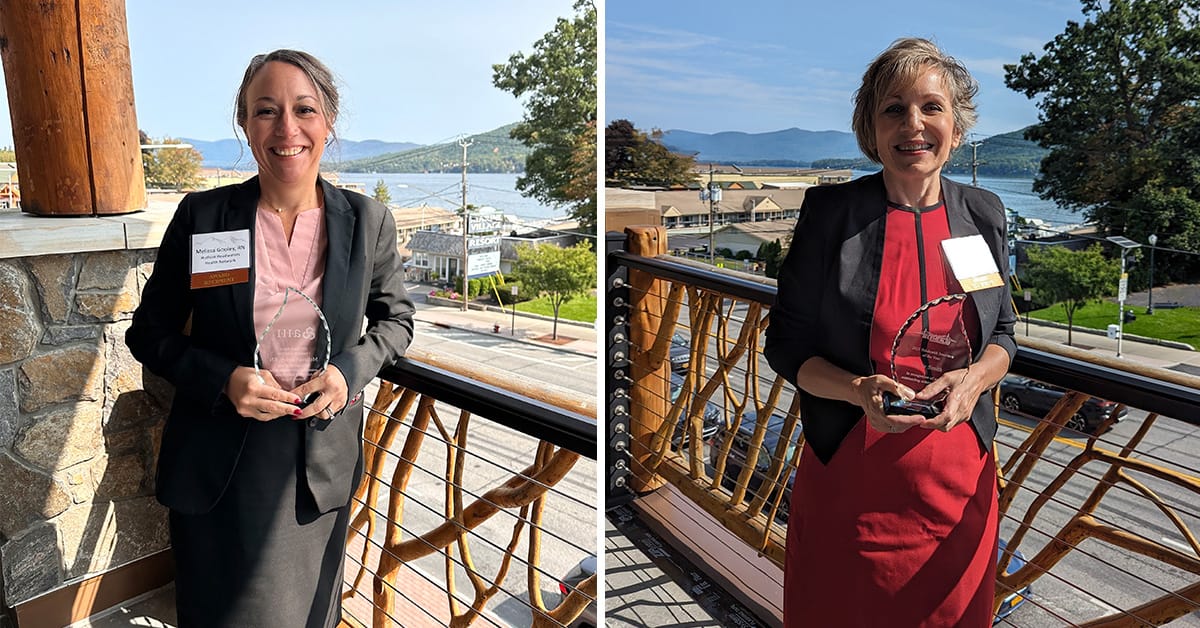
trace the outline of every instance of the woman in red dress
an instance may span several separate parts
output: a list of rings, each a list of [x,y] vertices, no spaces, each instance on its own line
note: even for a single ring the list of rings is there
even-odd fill
[[[942,179],[942,168],[975,120],[975,83],[963,66],[926,40],[902,38],[872,62],[857,93],[853,125],[862,151],[883,167],[883,172],[840,185],[809,189],[788,256],[782,268],[764,351],[773,368],[798,387],[806,442],[794,485],[789,520],[785,582],[785,626],[988,627],[991,618],[997,545],[996,476],[991,444],[997,428],[989,391],[1004,377],[1015,351],[1011,297],[1005,282],[967,282],[968,293],[953,272],[943,248],[945,241],[970,238],[969,257],[994,263],[998,277],[1008,277],[1004,208],[995,194]],[[938,403],[932,416],[886,412],[886,396]],[[917,342],[894,352],[896,335],[908,322]],[[929,315],[912,317],[926,303],[963,292],[929,309]],[[960,364],[937,365],[942,354],[959,355]]]

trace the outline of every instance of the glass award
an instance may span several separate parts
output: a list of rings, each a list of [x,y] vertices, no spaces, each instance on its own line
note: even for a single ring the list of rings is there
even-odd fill
[[[311,379],[325,370],[330,357],[331,339],[327,322],[321,310],[312,298],[294,287],[288,287],[284,293],[282,303],[258,338],[254,354],[254,369],[262,382],[262,370],[269,371],[283,390],[290,390]]]
[[[969,368],[972,355],[969,336],[963,321],[963,312],[966,296],[960,292],[929,301],[912,313],[900,327],[892,345],[890,356],[890,375],[892,379],[918,392],[948,372]],[[942,410],[941,399],[906,401],[889,393],[884,393],[884,414],[917,414],[929,417],[937,416]]]

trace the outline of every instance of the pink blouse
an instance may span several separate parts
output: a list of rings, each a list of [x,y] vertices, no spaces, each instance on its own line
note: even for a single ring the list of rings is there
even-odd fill
[[[315,359],[320,318],[311,305],[295,292],[288,294],[286,309],[272,325],[273,320],[283,304],[288,287],[299,289],[320,307],[327,249],[324,214],[319,208],[298,213],[290,244],[286,237],[280,216],[272,210],[259,208],[256,215],[255,251],[254,323],[261,357],[261,367],[268,369],[283,389],[290,390],[310,379],[326,360],[324,345]],[[267,336],[262,335],[269,324],[271,329]]]

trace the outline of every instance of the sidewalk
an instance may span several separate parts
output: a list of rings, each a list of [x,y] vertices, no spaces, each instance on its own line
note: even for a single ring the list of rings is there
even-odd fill
[[[1155,367],[1170,369],[1194,375],[1200,375],[1200,351],[1193,351],[1156,344],[1127,337],[1121,343],[1121,354],[1120,359]],[[1090,330],[1085,331],[1077,327],[1072,332],[1072,347],[1115,359],[1118,345],[1116,340]],[[1065,327],[1061,328],[1033,319],[1026,326],[1026,320],[1022,315],[1017,322],[1015,332],[1018,339],[1028,336],[1066,345],[1068,332]]]
[[[519,311],[514,321],[511,313],[471,310],[464,312],[456,308],[425,303],[417,296],[415,320],[441,326],[521,342],[546,348],[591,357],[597,357],[597,333],[593,327],[570,323],[560,319],[558,323],[558,340],[553,339],[554,321],[524,316]]]

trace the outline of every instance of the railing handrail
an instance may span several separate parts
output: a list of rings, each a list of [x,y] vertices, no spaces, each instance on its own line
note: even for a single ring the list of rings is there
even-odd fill
[[[597,458],[597,424],[595,420],[543,402],[524,397],[499,387],[466,379],[452,372],[407,358],[402,358],[396,363],[381,370],[378,376],[385,380],[426,394],[473,414],[572,451],[593,460]]]
[[[1024,339],[1018,338],[1018,351],[1012,366],[1013,373],[1045,381],[1104,399],[1200,426],[1200,388],[1186,385],[1179,381],[1197,379],[1192,376],[1171,373],[1171,377],[1160,379],[1051,352],[1045,349],[1022,346]],[[646,257],[623,251],[613,251],[609,256],[616,263],[666,279],[680,281],[734,297],[772,305],[777,291],[774,280],[766,279],[755,280],[725,271],[701,268],[699,264],[673,259],[668,256]]]

